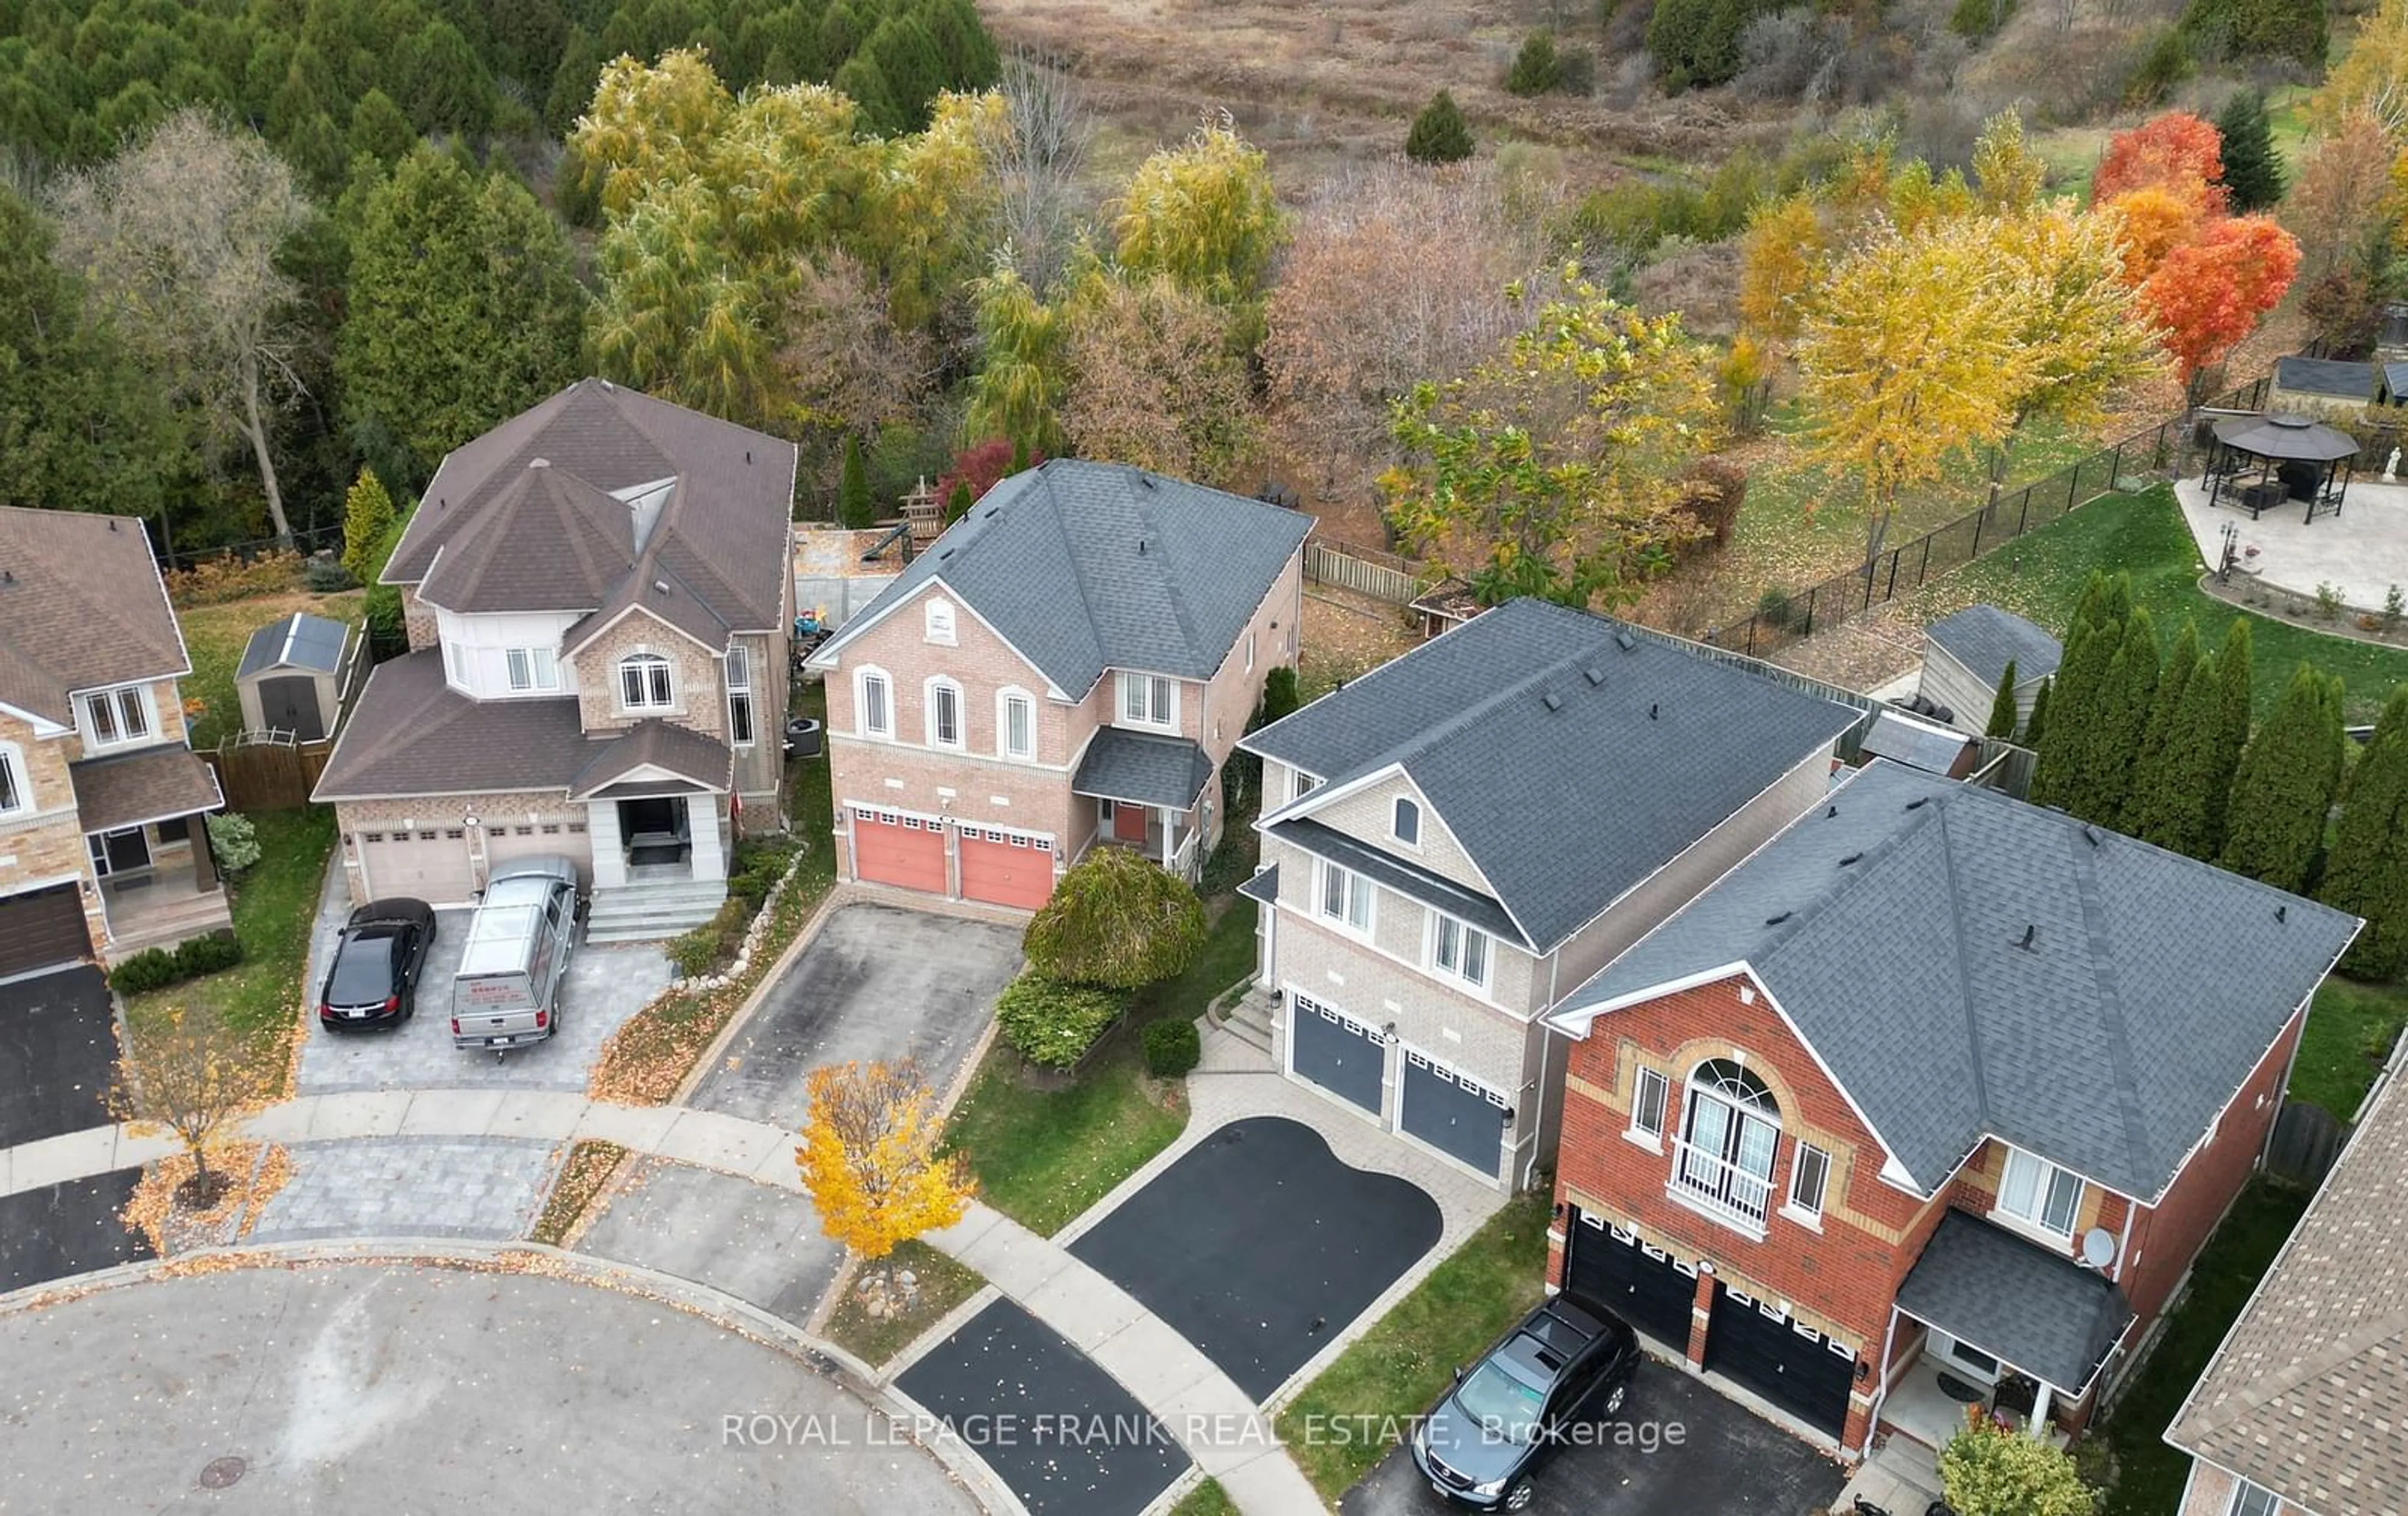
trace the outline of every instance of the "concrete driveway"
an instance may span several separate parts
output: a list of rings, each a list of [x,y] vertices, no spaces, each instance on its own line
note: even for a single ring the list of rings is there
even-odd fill
[[[312,1095],[374,1090],[486,1088],[582,1091],[604,1040],[668,985],[672,971],[659,944],[579,947],[570,960],[557,1034],[542,1043],[511,1051],[498,1062],[491,1053],[456,1049],[450,1044],[449,989],[461,959],[471,911],[455,909],[437,912],[437,940],[429,950],[414,1018],[396,1026],[330,1032],[312,1017],[302,1052],[297,1092]],[[334,940],[322,920],[308,991],[313,998],[322,983]]]
[[[934,1089],[947,1088],[987,1024],[995,999],[1021,966],[1020,932],[1013,928],[858,902],[832,912],[797,960],[773,984],[690,1104],[724,1114],[798,1126],[807,1113],[806,1078],[815,1067],[850,1061],[915,1059]]]
[[[1713,1512],[1718,1516],[1807,1516],[1828,1509],[1845,1482],[1838,1465],[1806,1444],[1766,1422],[1688,1375],[1650,1359],[1639,1368],[1622,1416],[1603,1426],[1595,1444],[1564,1448],[1534,1474],[1530,1516],[1653,1516],[1674,1511]],[[1400,1447],[1343,1499],[1349,1516],[1440,1516],[1463,1509],[1440,1500]]]
[[[124,1227],[121,1216],[142,1170],[127,1168],[88,1178],[67,1181],[0,1196],[0,1294],[84,1273],[153,1256],[146,1236]],[[0,1510],[9,1509],[5,1492],[0,1492]]]
[[[111,1000],[100,971],[88,965],[0,986],[0,1147],[8,1147],[110,1122],[104,1105],[116,1053]]]
[[[810,1200],[799,1193],[657,1158],[647,1158],[609,1191],[606,1207],[592,1220],[576,1245],[579,1251],[700,1282],[738,1297],[796,1325],[804,1324],[842,1265],[843,1250],[824,1235]]]
[[[0,1362],[9,1365],[8,1415],[0,1421],[0,1509],[35,1512],[208,1509],[235,1516],[307,1511],[322,1516],[387,1516],[397,1510],[511,1513],[758,1511],[971,1513],[979,1508],[929,1454],[896,1438],[862,1401],[790,1356],[660,1302],[552,1278],[414,1265],[248,1269],[144,1282],[0,1318]]]

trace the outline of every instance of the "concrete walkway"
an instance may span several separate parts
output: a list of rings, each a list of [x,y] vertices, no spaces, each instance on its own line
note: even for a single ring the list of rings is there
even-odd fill
[[[1315,1492],[1271,1436],[1268,1419],[1226,1375],[1132,1297],[1066,1250],[980,1203],[960,1224],[924,1239],[975,1269],[1002,1292],[1111,1373],[1249,1516],[1302,1516],[1324,1509]],[[400,1136],[509,1138],[557,1143],[592,1139],[799,1192],[794,1133],[784,1127],[683,1107],[623,1106],[564,1092],[443,1090],[351,1092],[301,1097],[263,1111],[245,1123],[242,1135],[285,1144]],[[117,1127],[97,1127],[0,1151],[0,1195],[90,1177],[171,1155],[179,1146],[171,1138],[136,1137]]]

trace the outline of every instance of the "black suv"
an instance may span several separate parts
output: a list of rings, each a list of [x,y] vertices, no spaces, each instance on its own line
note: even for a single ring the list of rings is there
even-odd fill
[[[1442,1497],[1484,1509],[1520,1509],[1532,1498],[1531,1474],[1556,1447],[1578,1438],[1577,1427],[1619,1412],[1641,1352],[1631,1328],[1610,1311],[1560,1296],[1541,1306],[1469,1369],[1457,1368],[1454,1388],[1416,1427],[1411,1447],[1415,1465]]]

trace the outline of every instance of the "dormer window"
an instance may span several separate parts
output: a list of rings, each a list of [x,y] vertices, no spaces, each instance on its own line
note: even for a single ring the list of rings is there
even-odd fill
[[[618,665],[619,686],[622,707],[629,711],[670,709],[673,703],[673,685],[668,661],[658,654],[638,653],[623,658]]]
[[[932,598],[924,605],[924,634],[926,642],[950,646],[956,644],[955,609],[951,601],[939,598]]]
[[[150,708],[147,693],[139,685],[79,697],[87,744],[93,747],[108,747],[148,740],[151,734]]]
[[[1398,796],[1394,801],[1392,812],[1392,834],[1396,841],[1408,846],[1418,847],[1421,816],[1420,808],[1412,799]]]

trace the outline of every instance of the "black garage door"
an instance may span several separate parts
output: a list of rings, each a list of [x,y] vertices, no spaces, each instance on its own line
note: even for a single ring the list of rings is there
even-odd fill
[[[1408,1133],[1494,1178],[1500,1161],[1500,1137],[1508,1112],[1500,1097],[1408,1049],[1403,1073],[1399,1125]]]
[[[1800,1328],[1784,1315],[1768,1315],[1755,1302],[1717,1283],[1710,1319],[1704,1367],[1722,1374],[1834,1438],[1843,1435],[1855,1366],[1854,1351],[1834,1351],[1822,1334]]]
[[[1636,1239],[1626,1241],[1598,1220],[1575,1212],[1578,1223],[1569,1228],[1565,1288],[1571,1294],[1605,1307],[1642,1333],[1679,1352],[1687,1351],[1697,1284],[1696,1278],[1675,1266],[1669,1255],[1652,1249]]]
[[[0,977],[8,977],[85,960],[91,956],[90,941],[77,887],[64,885],[0,899]]]
[[[1382,1112],[1385,1048],[1378,1033],[1299,994],[1294,997],[1291,1018],[1292,1061],[1296,1073],[1372,1114]]]

